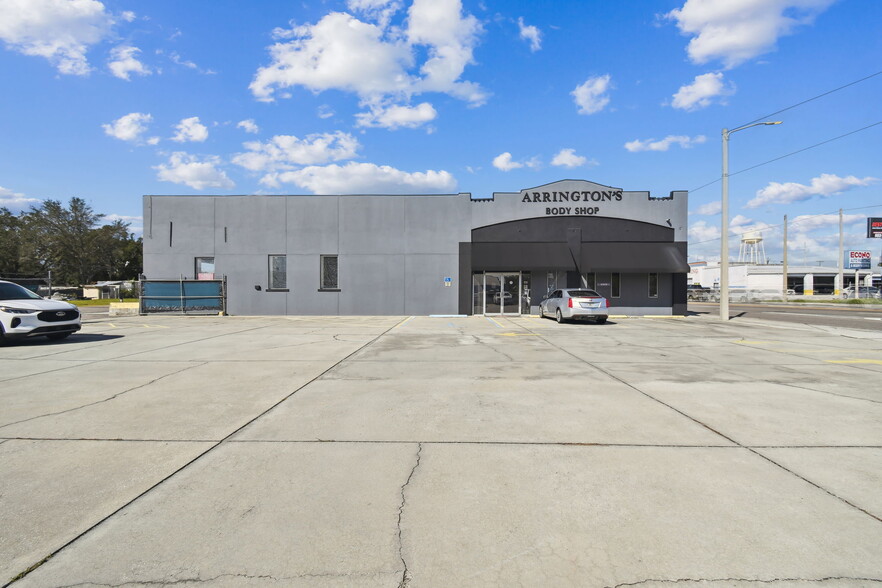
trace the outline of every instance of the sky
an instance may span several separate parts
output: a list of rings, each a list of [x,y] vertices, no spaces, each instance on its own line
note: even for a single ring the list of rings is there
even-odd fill
[[[882,256],[882,241],[865,239],[867,216],[882,216],[882,34],[882,3],[878,0],[563,0],[332,0],[304,2],[273,0],[0,0],[0,206],[19,212],[48,199],[82,198],[109,220],[123,219],[137,235],[142,230],[142,194],[253,194],[470,193],[475,197],[518,191],[563,179],[581,179],[662,197],[674,190],[689,190],[689,261],[719,260],[721,225],[721,132],[760,120],[781,120],[782,125],[750,127],[730,136],[730,248],[736,261],[742,232],[761,232],[768,261],[781,262],[784,214],[789,216],[788,263],[838,263],[839,209],[844,209],[846,249],[869,249]]]

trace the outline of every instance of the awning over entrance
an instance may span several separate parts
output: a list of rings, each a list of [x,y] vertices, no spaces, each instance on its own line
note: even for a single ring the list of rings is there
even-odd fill
[[[568,270],[578,269],[581,273],[604,271],[627,273],[686,273],[690,271],[686,258],[685,243],[631,242],[604,242],[600,243],[581,243],[580,251],[572,251],[568,243],[472,243],[471,250],[472,269],[515,270],[532,267]]]

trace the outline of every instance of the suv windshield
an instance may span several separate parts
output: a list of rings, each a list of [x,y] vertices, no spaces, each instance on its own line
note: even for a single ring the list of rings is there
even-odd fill
[[[33,299],[41,299],[42,297],[14,283],[0,283],[0,300],[10,300]]]
[[[598,293],[592,290],[586,290],[569,290],[567,291],[570,297],[576,298],[585,297],[601,297]]]

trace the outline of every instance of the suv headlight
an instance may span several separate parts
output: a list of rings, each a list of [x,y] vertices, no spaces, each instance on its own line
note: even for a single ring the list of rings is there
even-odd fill
[[[32,309],[21,309],[13,307],[8,306],[0,305],[0,311],[9,313],[14,314],[30,314],[40,312]]]

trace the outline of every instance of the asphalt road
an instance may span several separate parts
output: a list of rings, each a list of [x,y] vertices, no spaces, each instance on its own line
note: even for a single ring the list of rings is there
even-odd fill
[[[745,304],[730,304],[730,317],[735,318],[749,318],[787,322],[818,326],[836,327],[877,331],[882,329],[882,306],[871,308],[840,305],[776,304],[765,303]],[[690,302],[688,308],[690,312],[712,316],[719,313],[719,304]]]

